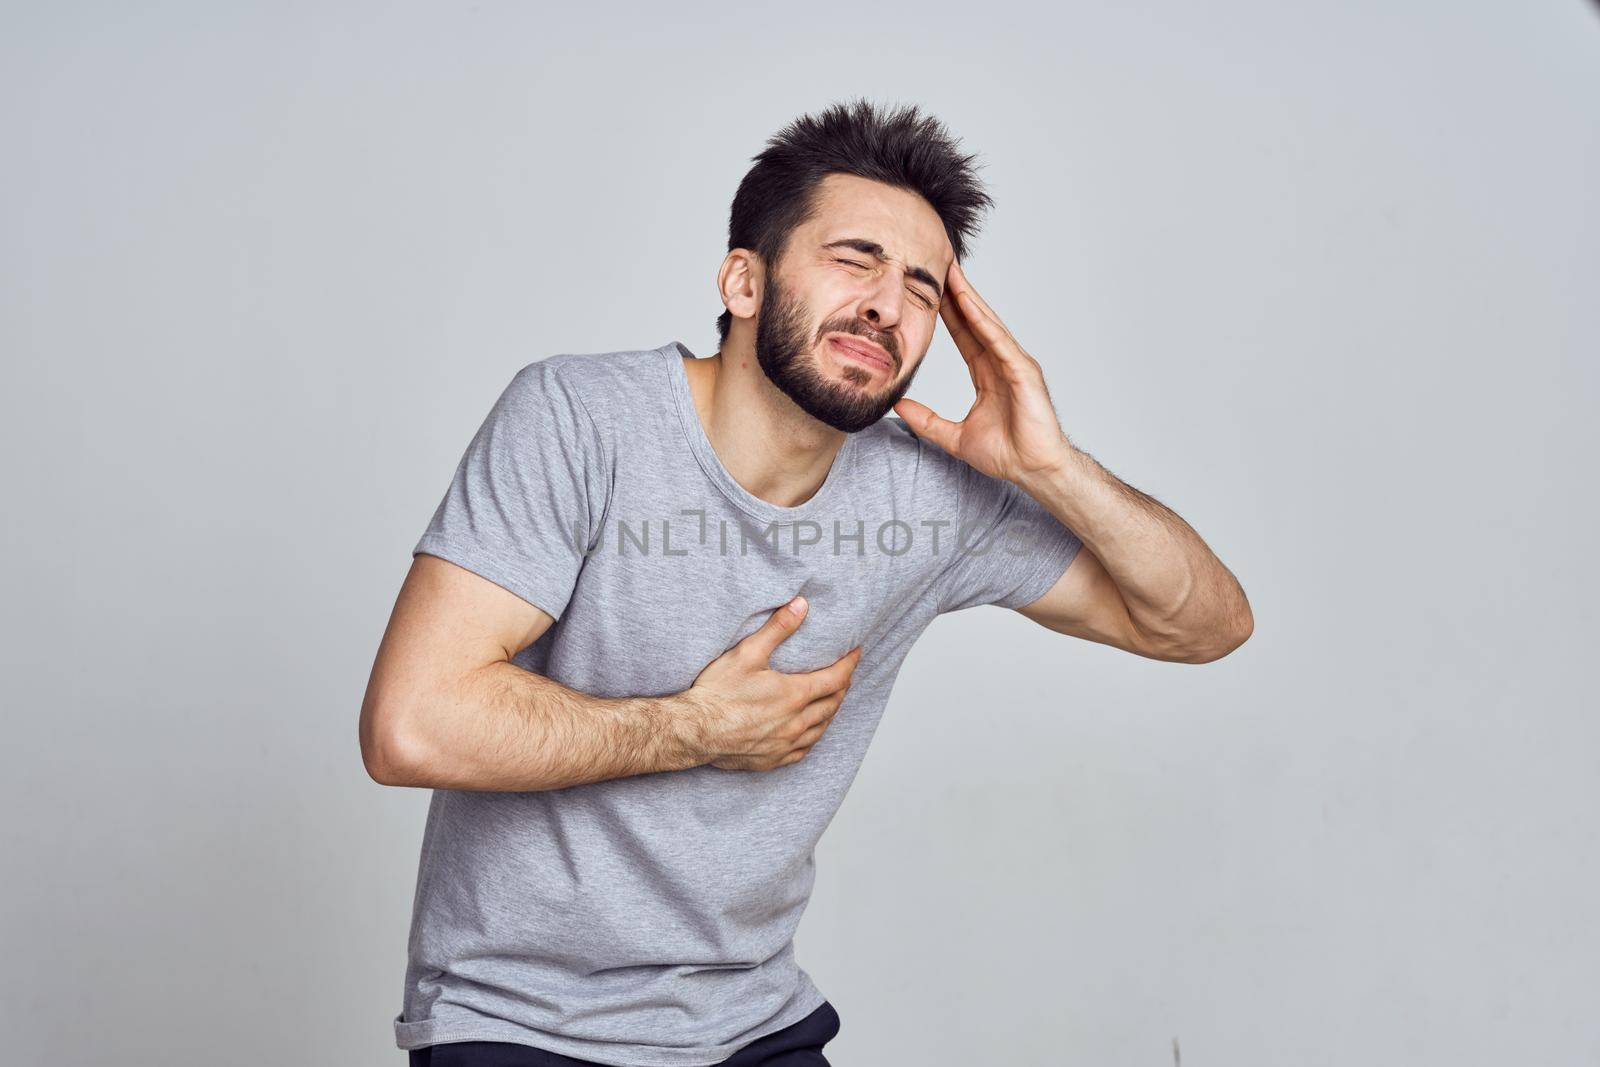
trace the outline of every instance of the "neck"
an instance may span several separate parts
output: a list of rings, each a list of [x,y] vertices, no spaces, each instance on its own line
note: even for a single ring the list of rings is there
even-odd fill
[[[707,436],[720,461],[738,483],[756,497],[780,507],[794,507],[810,499],[821,486],[848,435],[811,417],[776,387],[762,370],[751,346],[737,344],[733,338],[714,356],[684,361],[684,367],[697,412]]]

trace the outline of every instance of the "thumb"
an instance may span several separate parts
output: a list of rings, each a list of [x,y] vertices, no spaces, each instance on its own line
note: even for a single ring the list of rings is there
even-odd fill
[[[956,443],[959,437],[959,424],[939,416],[924,404],[909,398],[903,398],[894,405],[894,409],[910,426],[917,436],[928,439],[947,453],[956,454]]]
[[[739,643],[760,656],[761,663],[766,663],[779,645],[798,628],[809,606],[803,596],[797,596],[774,610],[763,625]]]

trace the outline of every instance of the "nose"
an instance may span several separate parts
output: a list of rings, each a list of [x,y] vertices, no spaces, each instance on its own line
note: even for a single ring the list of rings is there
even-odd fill
[[[877,273],[875,282],[862,297],[857,308],[858,317],[869,323],[879,331],[888,332],[893,330],[898,324],[902,315],[905,297],[903,281],[894,269],[885,269]]]

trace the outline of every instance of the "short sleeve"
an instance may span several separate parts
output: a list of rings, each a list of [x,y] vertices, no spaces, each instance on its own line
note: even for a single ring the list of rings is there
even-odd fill
[[[937,581],[937,612],[945,613],[988,604],[1014,609],[1025,606],[1045,594],[1063,574],[1081,547],[1080,538],[1016,484],[987,475],[959,461],[960,518],[951,547],[952,557]]]
[[[584,561],[598,540],[608,490],[599,431],[580,399],[547,360],[523,367],[501,393],[462,456],[446,492],[412,553],[438,556],[491,580],[559,620],[568,604]]]

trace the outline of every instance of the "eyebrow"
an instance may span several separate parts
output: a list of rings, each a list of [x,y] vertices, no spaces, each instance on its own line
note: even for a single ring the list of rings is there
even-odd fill
[[[889,258],[880,243],[860,238],[845,238],[822,245],[823,249],[846,247],[862,253],[873,256],[881,262],[889,262]],[[907,276],[932,288],[937,299],[942,300],[943,288],[932,273],[923,267],[909,267],[906,272]]]

